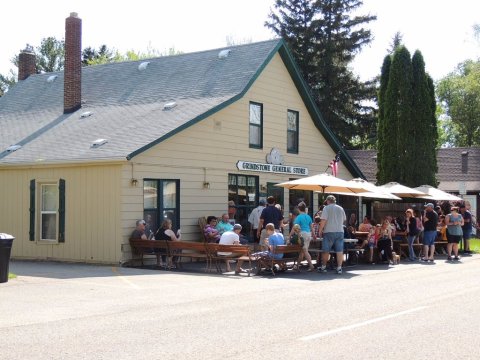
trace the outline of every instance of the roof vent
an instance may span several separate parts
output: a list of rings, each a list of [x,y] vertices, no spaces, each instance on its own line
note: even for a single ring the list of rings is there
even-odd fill
[[[231,49],[224,49],[219,52],[218,57],[220,59],[224,59],[228,57],[231,51]]]
[[[48,77],[47,80],[48,83],[53,83],[56,79],[58,76],[56,75],[52,75]]]
[[[97,139],[91,144],[91,148],[97,148],[107,143],[108,141],[107,139],[103,139],[99,138],[101,139]]]
[[[145,70],[150,63],[151,62],[145,61],[147,62],[142,62],[140,65],[139,63],[138,70],[141,71]]]
[[[174,101],[170,102],[169,102],[165,104],[164,105],[163,110],[166,111],[170,110],[176,107],[177,105],[178,104]]]
[[[13,152],[21,148],[22,146],[17,144],[16,145],[12,145],[7,148],[6,151],[9,152]]]
[[[83,113],[80,116],[80,118],[84,118],[89,117],[93,115],[93,112],[89,111],[87,111]]]

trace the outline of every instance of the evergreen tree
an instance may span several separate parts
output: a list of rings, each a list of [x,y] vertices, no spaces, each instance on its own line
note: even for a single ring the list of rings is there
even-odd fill
[[[400,46],[403,45],[403,34],[399,33],[401,32],[396,32],[393,37],[392,39],[392,43],[390,44],[390,48],[386,50],[389,54],[393,54],[396,49]]]
[[[436,152],[438,135],[436,117],[436,105],[433,81],[425,71],[425,64],[421,52],[417,50],[411,59],[408,51],[404,45],[397,47],[392,57],[386,56],[382,70],[382,75],[379,94],[379,122],[378,157],[377,161],[378,173],[377,179],[380,184],[392,181],[396,181],[409,186],[417,186],[425,184],[435,186],[437,185],[435,175],[437,171]],[[387,77],[385,73],[390,62],[391,58],[390,70]]]
[[[413,102],[411,119],[408,125],[412,130],[412,136],[407,139],[408,145],[406,175],[405,184],[409,186],[429,185],[436,186],[435,176],[436,172],[436,143],[438,135],[436,127],[436,120],[435,116],[436,106],[434,92],[429,81],[429,77],[425,71],[425,64],[421,52],[416,50],[412,58],[413,84]]]
[[[378,103],[379,107],[378,111],[377,134],[377,169],[378,167],[377,176],[377,182],[381,184],[386,183],[384,171],[385,165],[383,161],[385,148],[384,146],[385,142],[388,138],[385,133],[385,118],[384,114],[386,90],[387,90],[390,70],[391,64],[391,56],[387,55],[384,59],[381,70],[380,85],[378,93]]]
[[[350,13],[358,9],[363,3],[358,0],[276,0],[268,21],[264,24],[276,34],[284,39],[296,60],[325,121],[344,144],[353,148],[354,140],[371,141],[371,133],[375,123],[373,107],[366,105],[366,100],[372,100],[375,96],[374,81],[363,83],[349,70],[349,65],[362,47],[369,44],[372,40],[371,31],[360,27],[377,18],[373,16],[351,16]],[[363,142],[360,146],[367,146]]]
[[[429,134],[430,134],[429,143],[430,147],[428,153],[429,160],[428,164],[430,167],[428,171],[424,174],[427,176],[425,180],[422,184],[428,184],[435,187],[439,185],[436,176],[438,171],[437,156],[437,150],[439,146],[439,136],[437,114],[438,108],[436,98],[434,81],[430,75],[426,73],[428,88],[430,106],[429,121],[430,125],[430,129]]]
[[[384,148],[383,155],[382,164],[385,177],[382,179],[386,182],[394,181],[405,183],[406,173],[406,147],[405,142],[407,137],[411,134],[410,119],[412,111],[413,94],[412,83],[412,66],[409,52],[404,46],[400,46],[395,50],[392,61],[384,106],[385,128]]]

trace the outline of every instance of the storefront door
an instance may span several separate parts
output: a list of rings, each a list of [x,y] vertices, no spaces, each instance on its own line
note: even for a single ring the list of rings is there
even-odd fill
[[[228,200],[230,205],[233,200],[234,207],[232,212],[229,211],[231,217],[234,222],[242,225],[242,234],[250,239],[250,225],[248,222],[248,217],[253,209],[257,206],[259,194],[259,180],[258,176],[230,174],[228,176]]]

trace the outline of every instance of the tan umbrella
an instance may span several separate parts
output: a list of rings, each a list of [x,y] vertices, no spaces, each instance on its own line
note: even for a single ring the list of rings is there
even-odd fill
[[[389,182],[389,183],[379,186],[378,187],[384,191],[393,194],[402,198],[406,197],[407,198],[421,198],[427,194],[424,193],[415,189],[402,185],[396,182]]]
[[[355,196],[367,198],[381,199],[396,200],[401,200],[401,198],[380,188],[372,183],[368,182],[361,178],[357,178],[347,181],[350,183],[359,184],[363,187],[368,190],[368,192],[354,193],[338,193],[336,194],[344,195]]]
[[[281,183],[275,185],[294,190],[302,190],[317,191],[323,193],[356,193],[365,192],[369,191],[359,184],[349,182],[326,173],[316,175],[312,176]]]
[[[435,200],[441,201],[439,200],[456,201],[462,201],[463,199],[457,196],[448,193],[439,189],[433,187],[429,185],[421,185],[421,186],[414,188],[414,189],[424,193],[428,195],[424,197],[422,196],[419,198]]]

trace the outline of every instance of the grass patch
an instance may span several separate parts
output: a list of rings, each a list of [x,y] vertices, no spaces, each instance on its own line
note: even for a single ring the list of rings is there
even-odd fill
[[[13,279],[17,277],[15,274],[11,273],[8,274],[8,279]]]
[[[471,238],[470,241],[470,249],[475,252],[480,252],[480,239],[478,238]]]

